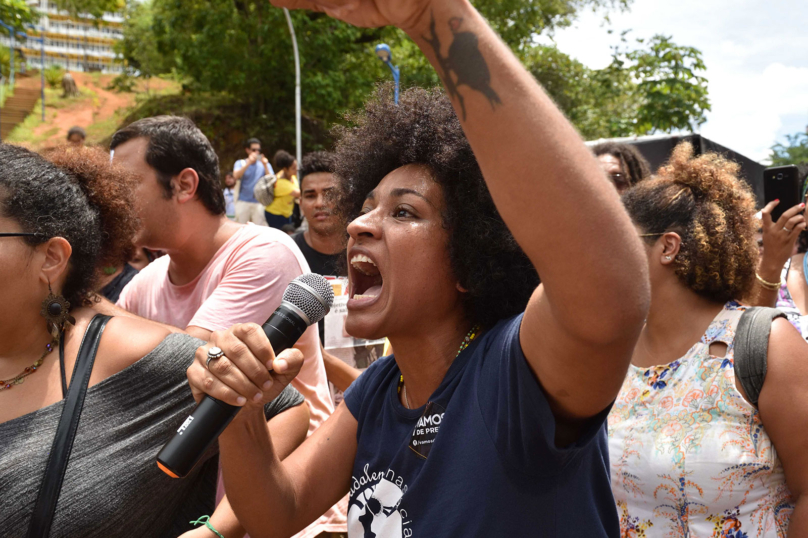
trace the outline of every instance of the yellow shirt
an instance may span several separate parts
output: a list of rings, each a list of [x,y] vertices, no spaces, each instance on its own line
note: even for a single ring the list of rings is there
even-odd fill
[[[292,215],[294,208],[295,198],[292,193],[299,188],[298,181],[296,176],[292,176],[291,180],[278,176],[273,190],[275,196],[273,202],[265,208],[268,213],[288,218]]]

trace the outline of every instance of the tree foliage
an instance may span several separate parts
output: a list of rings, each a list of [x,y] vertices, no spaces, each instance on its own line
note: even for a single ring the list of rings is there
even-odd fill
[[[705,113],[710,109],[706,79],[700,74],[705,68],[698,49],[675,45],[669,37],[658,35],[647,41],[637,40],[635,48],[623,46],[612,49],[612,63],[603,69],[590,69],[552,46],[536,46],[525,55],[525,64],[586,138],[604,138],[651,134],[655,132],[694,131],[706,120]]]
[[[115,43],[114,51],[126,59],[127,67],[136,71],[141,76],[149,78],[158,74],[170,72],[174,67],[173,55],[164,55],[158,50],[153,31],[153,14],[151,2],[148,0],[144,2],[130,2],[127,6],[124,14],[123,39]]]
[[[39,13],[24,0],[0,0],[0,21],[18,30],[25,30],[28,26],[36,23],[39,18]],[[0,26],[0,34],[4,35],[8,35],[8,31],[4,28]]]
[[[696,129],[703,121],[709,106],[702,56],[697,49],[676,45],[669,37],[657,36],[644,43],[614,49],[612,63],[604,69],[592,70],[553,47],[537,45],[535,36],[568,25],[582,9],[624,10],[631,0],[471,0],[510,47],[540,81],[586,137],[591,138]],[[229,103],[247,103],[247,118],[243,118],[245,135],[261,134],[272,127],[281,138],[292,132],[294,121],[294,69],[291,40],[283,11],[263,0],[130,0],[120,52],[131,67],[147,77],[172,71],[183,79],[189,94],[227,97]],[[431,87],[441,83],[436,73],[412,40],[397,28],[358,29],[318,13],[295,11],[291,13],[300,49],[304,116],[311,125],[327,125],[341,121],[345,111],[361,106],[377,82],[391,79],[389,69],[374,56],[374,45],[384,41],[392,47],[394,63],[401,69],[401,86]],[[59,0],[76,4],[104,4],[117,0]]]
[[[126,5],[126,0],[55,0],[56,5],[61,9],[68,11],[72,16],[87,15],[100,20],[104,13],[114,13],[123,11]]]
[[[799,132],[792,135],[786,135],[786,144],[778,143],[771,148],[771,153],[770,158],[772,162],[772,166],[779,166],[793,164],[804,164],[808,165],[808,127],[805,132]]]

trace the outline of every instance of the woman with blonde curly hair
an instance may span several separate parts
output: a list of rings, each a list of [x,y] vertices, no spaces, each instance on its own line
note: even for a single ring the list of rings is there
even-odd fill
[[[676,147],[669,163],[655,177],[628,190],[622,199],[647,249],[652,293],[651,310],[632,357],[632,365],[609,417],[612,487],[620,515],[622,536],[654,536],[768,537],[805,536],[808,531],[808,502],[802,494],[808,481],[808,454],[804,432],[808,430],[808,347],[785,318],[773,321],[768,344],[768,371],[758,398],[748,396],[735,372],[735,336],[745,307],[735,301],[747,295],[754,284],[757,253],[754,237],[754,199],[748,187],[737,177],[738,165],[714,153],[694,157],[692,147],[685,142]]]

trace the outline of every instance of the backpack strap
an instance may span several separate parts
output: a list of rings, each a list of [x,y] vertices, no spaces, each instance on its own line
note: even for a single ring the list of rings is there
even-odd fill
[[[767,351],[772,322],[779,317],[786,318],[785,314],[775,308],[761,307],[750,307],[744,311],[739,321],[734,341],[734,372],[750,403],[756,406],[763,386],[767,370]]]
[[[31,538],[44,538],[49,535],[67,466],[78,426],[95,358],[103,331],[110,317],[97,314],[91,321],[85,333],[79,350],[62,412],[50,453],[42,483],[40,487],[27,536]]]

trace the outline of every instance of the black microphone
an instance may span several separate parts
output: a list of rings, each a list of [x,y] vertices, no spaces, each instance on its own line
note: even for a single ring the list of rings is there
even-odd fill
[[[241,408],[227,404],[206,395],[185,420],[169,442],[162,448],[157,457],[157,466],[171,477],[178,478],[187,476],[210,446],[226,428]],[[262,327],[266,334],[276,355],[293,346],[309,326],[318,323],[330,311],[334,298],[332,287],[321,275],[309,273],[298,277],[291,282],[284,293],[282,303]]]

